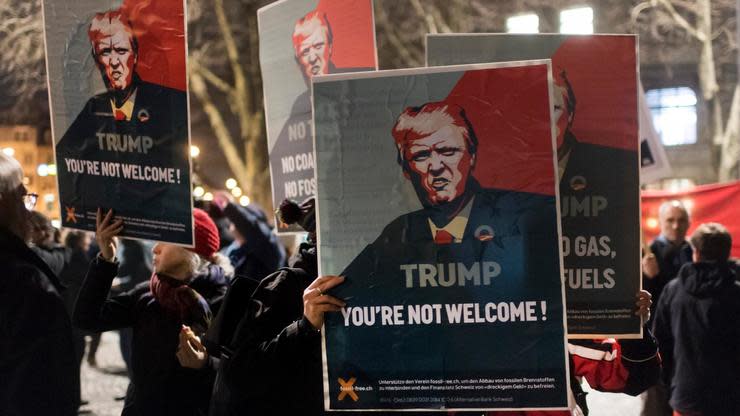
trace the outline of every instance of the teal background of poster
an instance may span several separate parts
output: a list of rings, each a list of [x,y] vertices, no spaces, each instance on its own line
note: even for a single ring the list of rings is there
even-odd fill
[[[495,193],[497,201],[492,227],[497,237],[489,242],[465,240],[446,251],[418,239],[410,227],[404,241],[389,241],[386,250],[391,255],[419,249],[418,263],[427,262],[429,254],[444,264],[464,264],[468,267],[487,261],[497,261],[503,271],[493,285],[434,288],[406,287],[394,259],[383,256],[376,258],[381,264],[358,267],[358,271],[376,269],[370,276],[357,275],[352,267],[367,252],[367,246],[409,214],[422,209],[411,183],[403,176],[391,130],[399,114],[407,107],[445,99],[465,73],[462,69],[443,73],[385,75],[352,79],[327,79],[314,83],[313,91],[317,169],[320,273],[324,275],[347,273],[347,280],[331,293],[347,301],[349,307],[370,307],[363,312],[372,314],[376,306],[396,306],[403,309],[411,305],[535,301],[537,315],[542,318],[542,302],[546,303],[546,318],[528,322],[499,322],[486,324],[376,325],[346,328],[342,313],[326,314],[325,338],[327,405],[334,409],[466,409],[553,408],[566,406],[568,389],[557,225],[556,196],[521,192]],[[447,380],[441,383],[457,384],[493,382],[499,380],[548,379],[546,390],[503,392],[497,390],[432,392],[420,399],[415,391],[389,390],[380,380]],[[542,66],[538,94],[530,97],[533,105],[548,107],[546,66]],[[353,378],[359,401],[340,400],[339,377],[346,381]],[[549,117],[530,121],[538,133],[532,140],[551,141]],[[480,155],[479,163],[495,163],[495,157]],[[489,136],[478,139],[492,141],[497,138]],[[553,164],[552,157],[543,162]]]
[[[575,115],[572,130],[578,143],[567,162],[560,189],[563,235],[568,238],[570,251],[564,258],[569,338],[613,337],[638,338],[643,336],[640,319],[633,314],[636,293],[641,289],[638,132],[636,37],[629,35],[567,35],[459,34],[459,35],[427,35],[427,65],[434,66],[553,58],[553,71],[566,70],[576,98]],[[589,247],[594,244],[601,251],[600,239],[608,237],[611,254],[597,254]],[[603,202],[607,204],[595,214],[584,209]],[[570,183],[575,178],[585,181],[584,189],[577,189]],[[607,272],[614,281],[613,287],[608,287]],[[589,253],[580,256],[575,253],[580,248]]]

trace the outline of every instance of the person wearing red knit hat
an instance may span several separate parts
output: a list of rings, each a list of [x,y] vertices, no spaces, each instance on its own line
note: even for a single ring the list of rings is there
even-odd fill
[[[98,209],[96,225],[96,238],[101,252],[90,264],[87,276],[78,296],[73,316],[74,324],[84,330],[99,332],[128,327],[133,327],[131,382],[126,394],[123,414],[150,415],[176,414],[181,415],[199,415],[207,412],[213,380],[202,372],[180,366],[177,357],[182,351],[178,346],[180,337],[186,332],[195,339],[205,332],[228,287],[233,270],[225,257],[217,253],[220,241],[216,225],[204,211],[195,208],[193,215],[195,245],[190,248],[164,243],[156,243],[152,249],[154,272],[151,279],[122,294],[108,297],[112,281],[117,274],[118,262],[115,256],[117,243],[115,238],[124,228],[123,220],[114,218],[112,210],[105,213]],[[188,347],[196,349],[203,348],[193,341]]]

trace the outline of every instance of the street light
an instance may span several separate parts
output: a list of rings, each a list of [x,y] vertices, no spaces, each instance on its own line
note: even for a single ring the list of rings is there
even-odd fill
[[[237,186],[237,182],[234,178],[230,178],[226,180],[225,184],[227,188],[228,189],[230,190],[236,187]]]
[[[199,186],[196,186],[193,191],[193,195],[198,198],[202,197],[205,195],[205,191],[203,187]]]
[[[48,164],[47,167],[47,172],[49,176],[56,176],[57,174],[57,168],[55,164]]]
[[[250,199],[248,196],[244,195],[242,195],[239,199],[239,201],[240,205],[245,206],[249,205],[250,201]]]
[[[11,147],[5,147],[7,148],[3,148],[2,150],[4,154],[10,157],[13,157],[15,153],[15,150]]]
[[[48,176],[49,173],[47,164],[39,164],[37,168],[37,172],[38,176],[44,177]]]
[[[199,156],[201,151],[200,151],[199,147],[195,145],[191,145],[190,148],[190,153],[191,157],[196,158]]]
[[[203,200],[208,201],[212,201],[213,199],[213,194],[210,192],[206,192],[203,197]]]
[[[231,193],[234,197],[238,197],[242,196],[242,192],[241,188],[237,187],[235,187],[231,189]]]

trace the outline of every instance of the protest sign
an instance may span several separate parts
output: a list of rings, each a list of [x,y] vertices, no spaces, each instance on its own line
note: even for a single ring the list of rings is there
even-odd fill
[[[313,83],[320,275],[345,275],[346,280],[330,292],[348,303],[341,312],[327,314],[323,335],[325,405],[330,409],[561,409],[568,405],[568,375],[559,244],[557,190],[550,113],[549,61],[389,71],[319,77]]]
[[[638,122],[638,85],[636,47],[636,37],[632,35],[553,35],[454,34],[450,35],[427,35],[427,62],[429,66],[551,58],[555,86],[553,122],[557,135],[560,194],[567,307],[568,333],[570,338],[587,338],[607,336],[638,338],[642,336],[642,326],[639,317],[634,315],[635,297],[641,286],[640,261]]]
[[[117,217],[125,221],[121,236],[193,245],[193,236],[190,170],[184,3],[180,0],[138,1],[44,0],[43,5],[50,104],[63,226],[85,230],[94,230],[96,208],[112,209]]]
[[[377,64],[372,0],[282,0],[260,9],[258,13],[260,48],[260,62],[262,74],[273,202],[276,208],[286,198],[300,202],[315,195],[314,162],[312,140],[310,79],[317,75],[376,70]],[[303,231],[297,225],[291,226],[276,221],[278,233]]]

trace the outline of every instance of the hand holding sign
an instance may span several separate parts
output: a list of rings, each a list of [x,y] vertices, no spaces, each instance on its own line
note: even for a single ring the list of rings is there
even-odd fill
[[[113,210],[108,210],[107,214],[103,217],[102,211],[99,207],[96,214],[96,239],[100,249],[100,255],[105,261],[114,262],[117,244],[114,238],[117,235],[123,230],[123,221],[120,219],[110,222],[113,218]]]
[[[634,315],[640,316],[643,326],[650,318],[650,307],[652,304],[651,295],[648,291],[644,290],[640,290],[636,296],[638,300],[635,304],[638,308]]]
[[[324,321],[324,312],[339,312],[346,304],[345,302],[325,293],[330,289],[344,282],[345,278],[342,276],[321,276],[314,280],[304,291],[303,297],[304,307],[304,315],[314,328],[318,330],[322,328]]]

